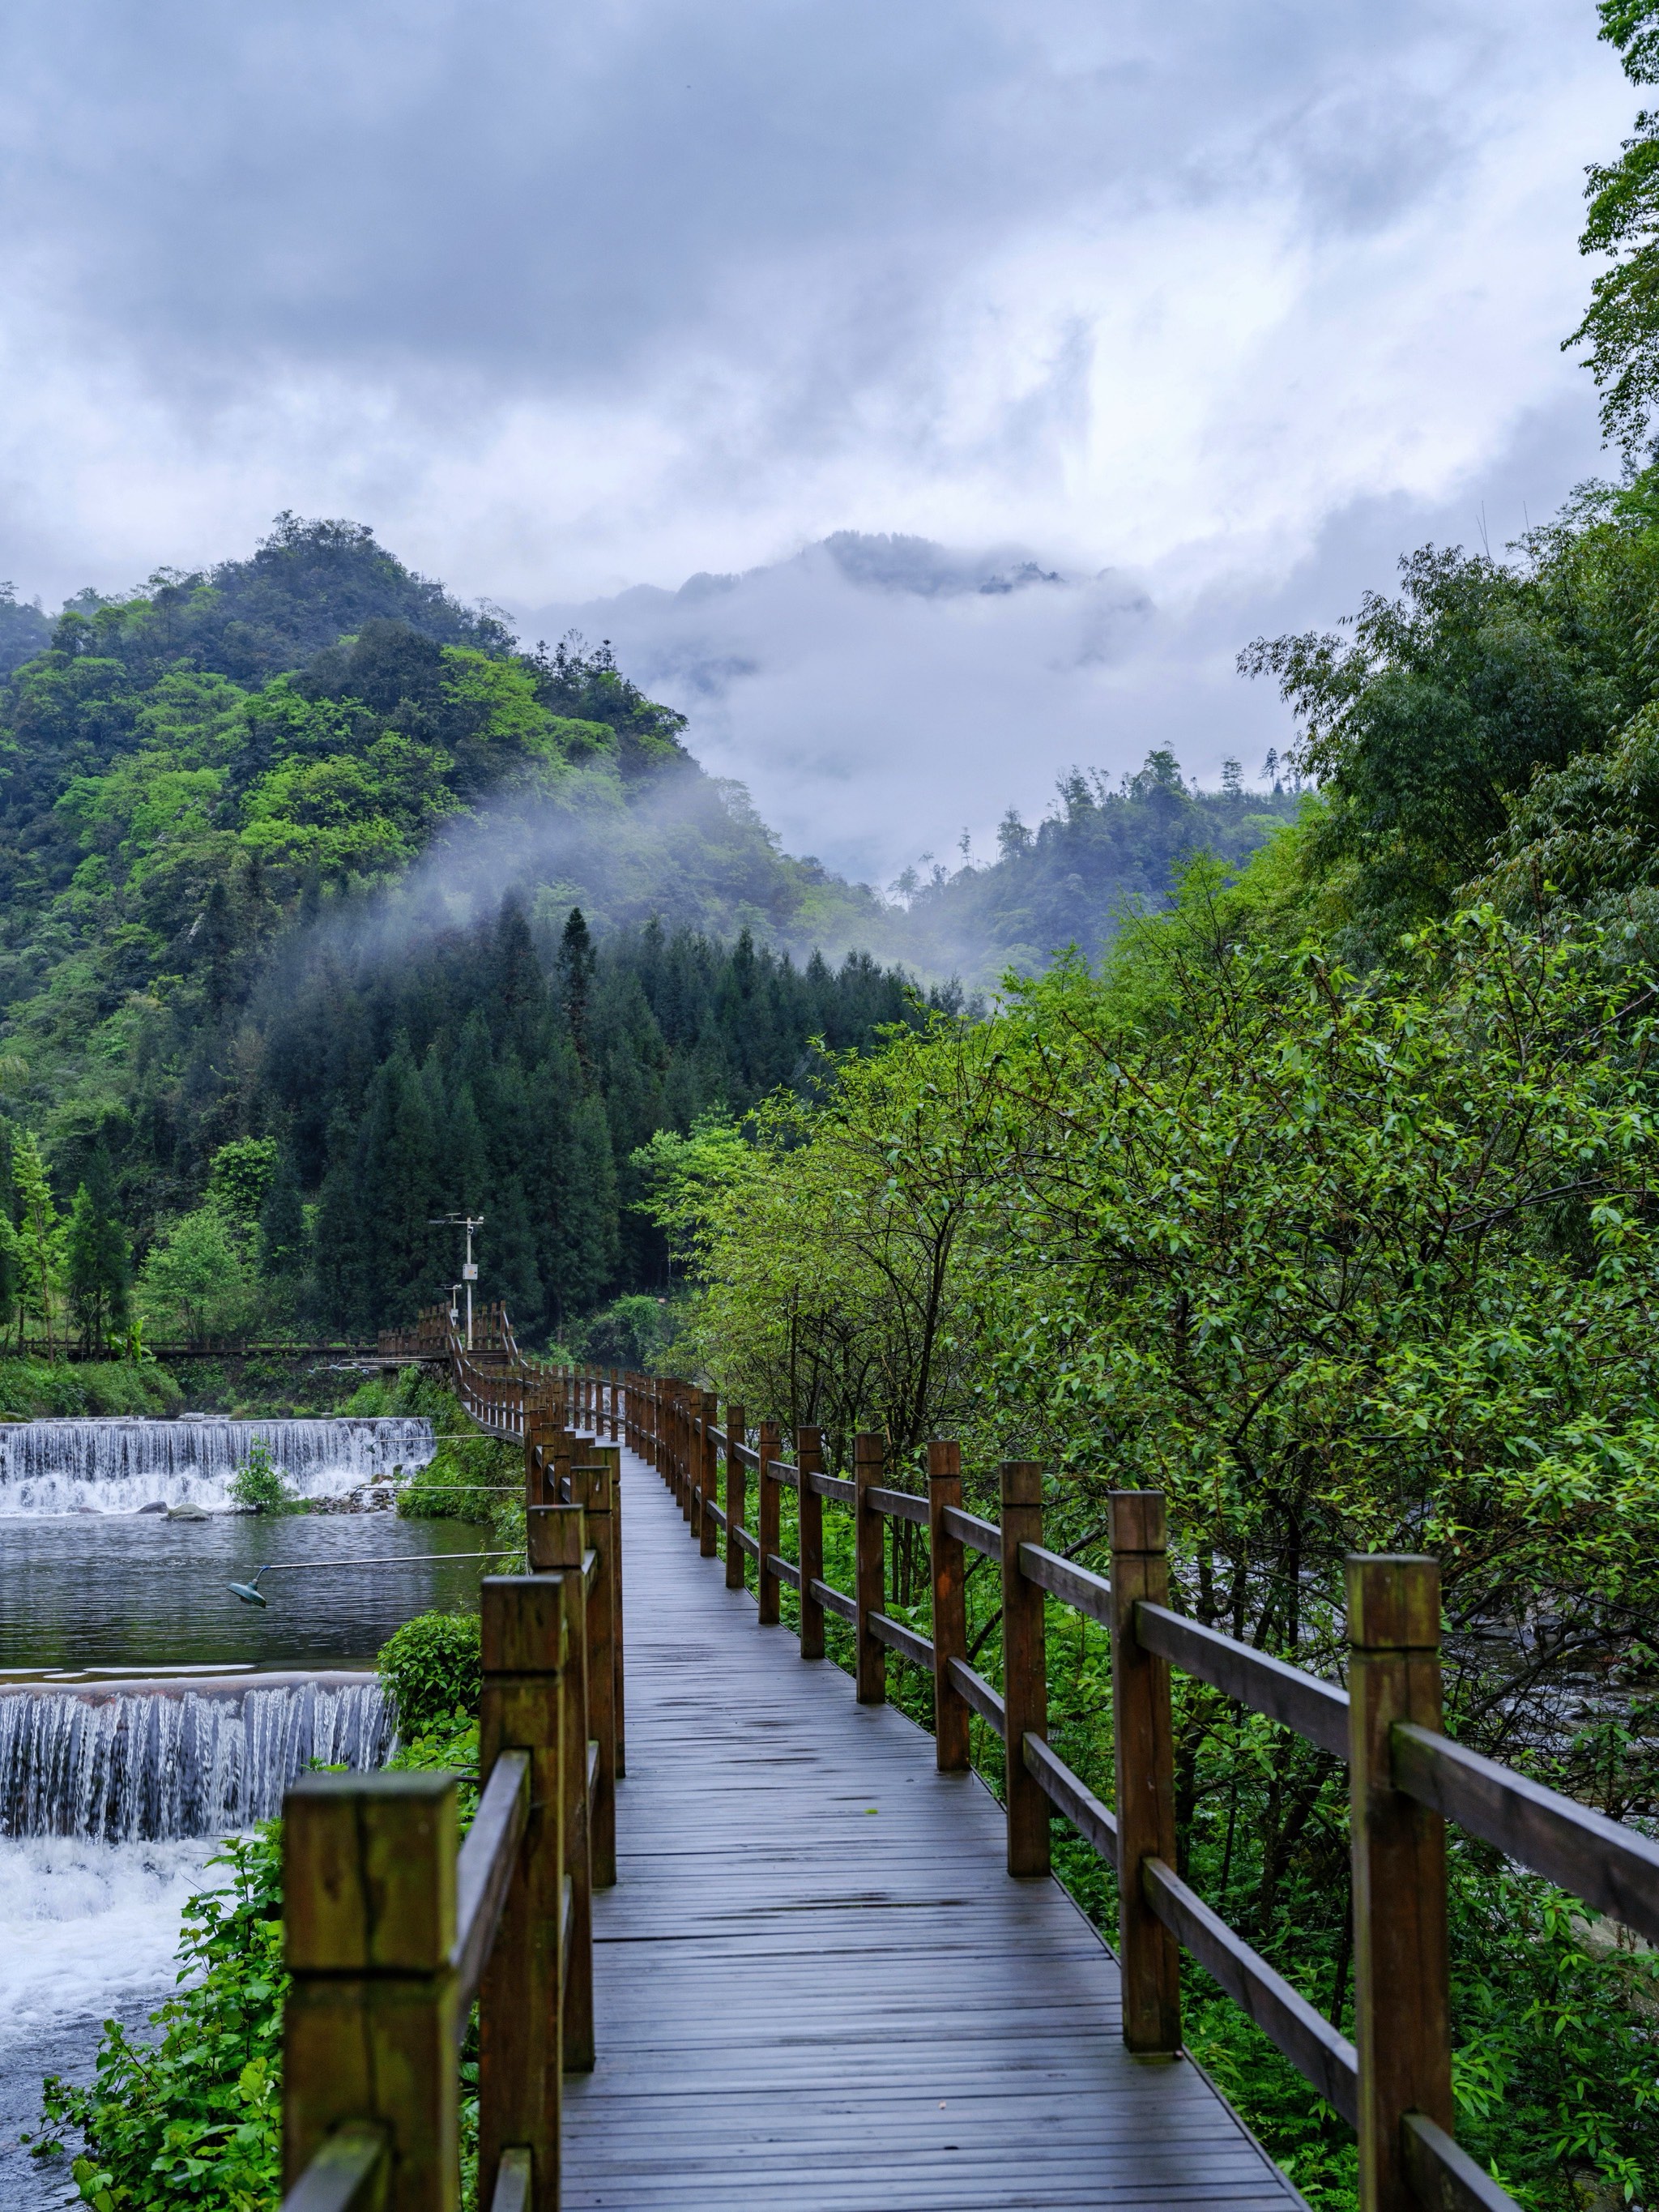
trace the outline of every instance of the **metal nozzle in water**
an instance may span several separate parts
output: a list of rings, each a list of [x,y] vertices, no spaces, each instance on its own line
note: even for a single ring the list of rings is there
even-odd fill
[[[323,1559],[262,1564],[249,1583],[231,1583],[227,1588],[243,1602],[265,1608],[270,1601],[257,1587],[265,1571],[326,1571],[331,1569],[354,1571],[365,1566],[398,1565],[517,1557],[516,1549],[476,1552],[384,1555],[366,1559]]]
[[[257,1570],[251,1583],[232,1583],[228,1586],[230,1591],[245,1603],[264,1608],[268,1607],[268,1600],[257,1586],[260,1577],[266,1570],[264,1565]]]

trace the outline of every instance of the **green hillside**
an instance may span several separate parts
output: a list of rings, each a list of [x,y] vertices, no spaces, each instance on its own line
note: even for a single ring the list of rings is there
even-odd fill
[[[1291,809],[1289,799],[1189,791],[1167,754],[1116,791],[1071,776],[1053,818],[1030,833],[1009,817],[998,863],[910,884],[908,908],[787,854],[738,788],[706,776],[683,745],[684,717],[644,696],[601,644],[521,651],[501,620],[406,568],[362,526],[283,516],[252,556],[108,599],[83,592],[52,620],[9,591],[0,600],[0,1171],[12,1203],[0,1220],[0,1322],[32,1339],[118,1340],[137,1311],[153,1336],[223,1337],[250,1329],[360,1334],[410,1315],[453,1279],[455,1239],[433,1216],[483,1212],[485,1278],[533,1338],[666,1279],[663,1237],[636,1209],[639,1148],[711,1109],[742,1113],[780,1085],[810,1092],[821,1060],[955,1001],[953,975],[993,983],[1009,963],[1036,969],[1068,942],[1098,952],[1127,905],[1158,904],[1194,850],[1240,859]]]

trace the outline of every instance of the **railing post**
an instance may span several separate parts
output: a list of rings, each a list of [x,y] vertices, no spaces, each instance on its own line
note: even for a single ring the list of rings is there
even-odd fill
[[[868,1629],[869,1615],[885,1611],[885,1517],[869,1503],[867,1492],[881,1486],[884,1476],[886,1439],[880,1432],[860,1432],[854,1441],[855,1527],[855,1695],[860,1704],[883,1704],[886,1698],[886,1649]]]
[[[757,1539],[759,1547],[757,1587],[757,1618],[760,1626],[778,1625],[781,1619],[781,1582],[768,1563],[778,1551],[781,1540],[781,1486],[770,1472],[772,1462],[780,1456],[781,1431],[776,1421],[763,1421],[758,1431],[759,1468],[757,1474]]]
[[[1168,1662],[1139,1646],[1133,1610],[1139,1601],[1168,1604],[1168,1567],[1164,1498],[1159,1492],[1121,1492],[1109,1496],[1111,1556],[1111,1652],[1119,1856],[1120,1957],[1124,2041],[1133,2051],[1174,2055],[1181,2049],[1179,1954],[1176,1939],[1147,1904],[1141,1883],[1140,1864],[1152,1856],[1176,1864],[1173,1730]]]
[[[799,1516],[801,1585],[799,1618],[800,1656],[806,1661],[823,1658],[825,1649],[823,1607],[811,1594],[812,1584],[823,1577],[823,1497],[810,1486],[810,1476],[823,1472],[823,1431],[817,1427],[802,1427],[796,1431],[796,1454],[799,1474]]]
[[[1025,1765],[1023,1745],[1027,1735],[1047,1740],[1045,1599],[1042,1587],[1028,1580],[1018,1562],[1020,1544],[1041,1545],[1042,1534],[1042,1466],[1036,1462],[1004,1462],[1000,1469],[1005,1727],[1006,1752],[1007,1872],[1015,1876],[1047,1875],[1050,1863],[1049,1801]]]
[[[1453,2126],[1449,1998],[1446,1861],[1443,1819],[1394,1788],[1390,1732],[1397,1722],[1438,1731],[1442,1725],[1439,1571],[1436,1560],[1422,1556],[1349,1557],[1346,1565],[1349,1656],[1351,1820],[1359,2121],[1359,2202],[1363,2212],[1415,2212],[1417,2200],[1407,2180],[1401,2121],[1408,2112],[1420,2112],[1450,2135]]]
[[[962,1541],[947,1532],[943,1516],[946,1507],[961,1508],[960,1444],[952,1440],[933,1439],[928,1445],[929,1519],[934,1685],[936,1763],[939,1771],[964,1771],[970,1766],[970,1709],[950,1678],[949,1662],[952,1656],[967,1661],[964,1557]]]
[[[483,1688],[479,1735],[480,1775],[487,1778],[502,1750],[526,1749],[532,1759],[530,1817],[479,1993],[479,2204],[490,2204],[502,2151],[517,2146],[532,2152],[533,2202],[556,2205],[559,2195],[566,1804],[565,1598],[562,1576],[487,1577],[481,1585]]]
[[[617,1659],[611,1469],[604,1463],[573,1469],[573,1502],[583,1506],[586,1543],[599,1555],[593,1583],[587,1593],[589,1729],[599,1751],[590,1803],[589,1830],[594,1887],[607,1887],[616,1884],[616,1781],[617,1774],[616,1699]]]
[[[592,1875],[587,1788],[587,1746],[590,1739],[586,1612],[580,1569],[585,1544],[584,1514],[579,1506],[551,1504],[536,1507],[526,1516],[526,1547],[532,1572],[561,1577],[566,1639],[564,1678],[566,1715],[562,1748],[564,1868],[571,1883],[572,1905],[568,1954],[565,1961],[562,2033],[562,2063],[567,2071],[589,2071],[594,2063]]]
[[[680,1475],[683,1514],[688,1524],[688,1532],[696,1539],[700,1537],[693,1492],[695,1469],[692,1458],[691,1413],[693,1395],[690,1384],[682,1380],[676,1384],[676,1439]]]
[[[613,1727],[616,1778],[626,1777],[625,1732],[624,1522],[620,1446],[606,1445],[597,1448],[593,1456],[609,1470],[610,1535],[609,1566],[611,1591],[611,1623]]]
[[[700,1556],[714,1558],[718,1548],[718,1525],[714,1516],[718,1473],[718,1456],[712,1433],[718,1425],[718,1400],[714,1393],[704,1391],[699,1396],[699,1482],[703,1501],[699,1540]]]
[[[455,2051],[456,1978],[449,1960],[456,1933],[457,1792],[451,1774],[306,1773],[291,1784],[283,1803],[284,1954],[292,1980],[283,2017],[283,2189],[291,2189],[331,2133],[347,2121],[379,2123],[388,2130],[392,2155],[386,2212],[455,2212],[459,2203],[459,2087]]]
[[[609,1370],[610,1382],[609,1415],[610,1441],[619,1443],[624,1441],[624,1425],[623,1406],[623,1376],[621,1369]]]
[[[725,1491],[726,1530],[726,1587],[740,1589],[744,1587],[744,1552],[737,1533],[745,1523],[745,1471],[737,1454],[746,1440],[745,1410],[741,1403],[727,1403],[725,1428],[727,1440]]]

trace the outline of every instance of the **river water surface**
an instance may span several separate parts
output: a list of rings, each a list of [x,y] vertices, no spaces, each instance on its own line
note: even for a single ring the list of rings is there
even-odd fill
[[[466,1523],[401,1521],[390,1512],[255,1517],[217,1510],[253,1432],[262,1433],[298,1488],[327,1498],[431,1456],[424,1423],[185,1421],[41,1422],[0,1429],[0,2212],[72,2201],[66,2171],[36,2166],[17,2146],[19,2130],[34,2126],[44,2071],[88,2080],[105,2017],[137,2027],[173,1987],[180,1913],[227,1826],[277,1802],[286,1777],[311,1753],[374,1764],[388,1737],[374,1685],[313,1686],[304,1676],[368,1669],[385,1639],[415,1612],[472,1604],[489,1562],[457,1556],[486,1548],[488,1532]],[[200,1698],[113,1695],[122,1673],[136,1682],[198,1669],[217,1672],[223,1687]],[[268,1561],[301,1569],[267,1576],[268,1609],[244,1606],[227,1589]],[[135,1509],[153,1502],[204,1504],[209,1518],[173,1520]]]

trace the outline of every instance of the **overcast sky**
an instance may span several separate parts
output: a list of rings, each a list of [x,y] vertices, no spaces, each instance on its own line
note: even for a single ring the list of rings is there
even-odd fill
[[[1615,149],[1636,104],[1583,0],[397,0],[152,1],[14,0],[0,16],[0,571],[45,601],[248,550],[278,508],[363,519],[416,567],[538,623],[603,620],[694,720],[690,742],[719,772],[743,776],[792,846],[878,878],[969,830],[982,850],[1007,803],[1033,813],[1072,760],[1119,771],[1164,741],[1207,779],[1231,752],[1253,768],[1285,727],[1274,702],[1231,675],[1231,653],[1255,630],[1328,623],[1426,536],[1501,544],[1603,459],[1589,378],[1558,349],[1579,315],[1589,272],[1576,254],[1583,164]],[[801,550],[841,530],[931,538],[990,575],[1012,550],[1063,580],[1007,593],[921,591]],[[763,575],[692,603],[615,594],[753,569]]]

